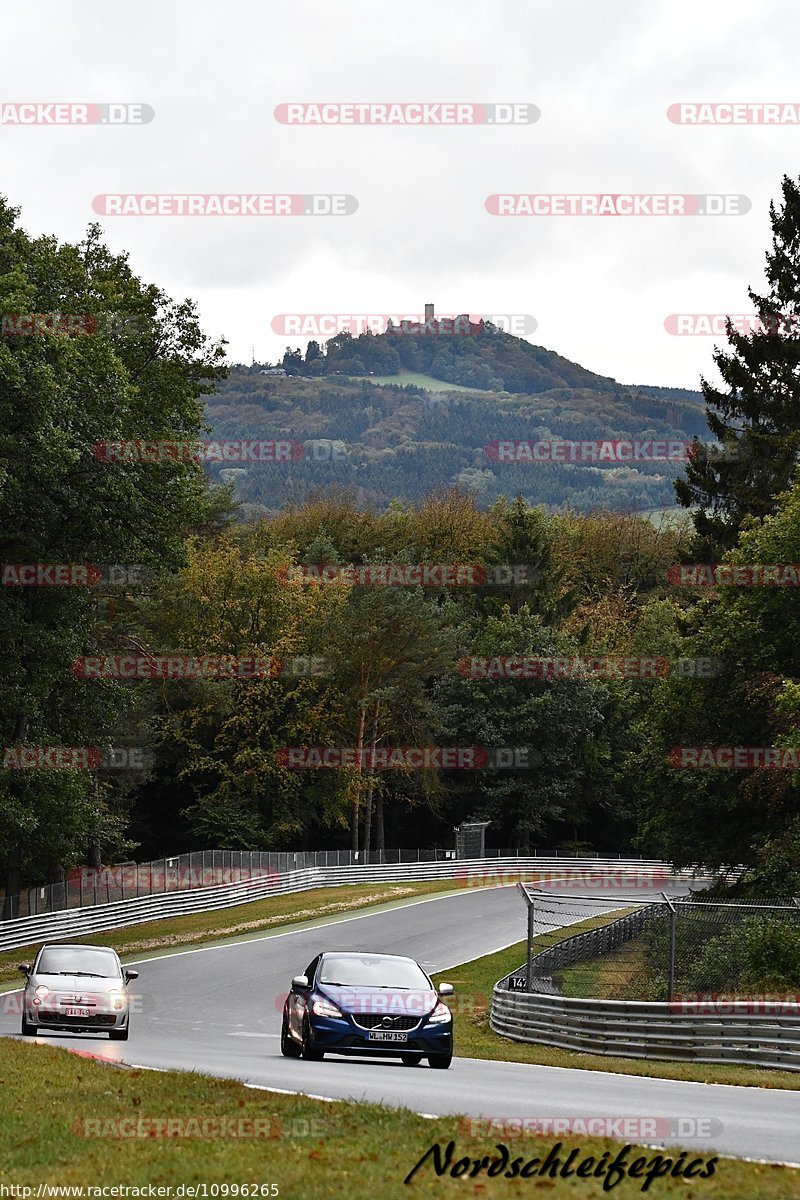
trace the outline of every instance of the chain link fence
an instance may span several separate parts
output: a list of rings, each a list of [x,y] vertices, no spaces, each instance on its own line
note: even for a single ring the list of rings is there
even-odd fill
[[[525,967],[503,981],[506,988],[574,998],[639,1001],[667,1001],[685,1012],[708,1010],[741,999],[800,1004],[800,899],[794,898],[733,902],[705,899],[703,894],[648,896],[646,903],[621,889],[616,897],[556,895],[521,884],[528,907],[528,955]],[[564,926],[572,926],[574,931],[565,935]]]

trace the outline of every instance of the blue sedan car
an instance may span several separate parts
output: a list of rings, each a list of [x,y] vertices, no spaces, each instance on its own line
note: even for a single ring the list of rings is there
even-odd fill
[[[448,1069],[453,1056],[453,1021],[451,1011],[440,999],[453,994],[452,985],[443,983],[437,989],[418,963],[407,957],[367,952],[332,952],[321,953],[309,964],[304,974],[295,977],[284,1005],[281,1034],[281,1052],[288,1057],[320,1061],[326,1054],[398,1058],[407,1066],[417,1066],[425,1056],[431,1068]]]

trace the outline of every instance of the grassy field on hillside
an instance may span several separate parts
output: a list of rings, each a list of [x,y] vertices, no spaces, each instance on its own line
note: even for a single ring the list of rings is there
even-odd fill
[[[447,382],[423,373],[402,369],[397,375],[348,376],[347,378],[358,379],[365,379],[369,382],[378,386],[390,384],[403,385],[411,384],[432,392],[465,392],[478,394],[487,390]]]

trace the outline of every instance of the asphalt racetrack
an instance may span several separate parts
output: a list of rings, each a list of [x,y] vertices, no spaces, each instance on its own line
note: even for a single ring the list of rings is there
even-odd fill
[[[279,1052],[279,1032],[283,999],[291,981],[321,949],[367,950],[411,955],[430,972],[447,970],[525,938],[526,909],[514,886],[469,890],[324,920],[312,928],[283,928],[272,933],[136,961],[141,976],[131,989],[137,996],[128,1043],[109,1042],[105,1036],[40,1034],[37,1039],[147,1067],[189,1069],[242,1080],[252,1085],[322,1097],[383,1103],[433,1115],[454,1114],[491,1118],[652,1117],[682,1122],[689,1135],[675,1138],[675,1144],[736,1156],[797,1164],[800,1160],[800,1092],[705,1084],[456,1057],[448,1071],[406,1067],[389,1061],[327,1057],[323,1062],[284,1059]],[[19,1036],[19,1014],[10,1003],[0,1007],[0,1034]],[[649,889],[615,889],[607,909],[617,908],[626,897],[647,898]],[[571,913],[576,921],[599,911],[596,903],[582,912],[577,891]],[[711,1120],[704,1136],[692,1123]]]

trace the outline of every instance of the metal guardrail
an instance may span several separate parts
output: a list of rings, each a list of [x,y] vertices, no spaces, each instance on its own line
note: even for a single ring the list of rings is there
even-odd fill
[[[318,867],[282,873],[273,872],[241,882],[174,892],[167,892],[77,909],[69,909],[0,922],[0,951],[37,945],[46,940],[62,940],[174,916],[230,908],[270,896],[306,891],[314,888],[343,886],[364,883],[419,882],[441,879],[463,879],[465,886],[509,884],[523,877],[537,875],[559,880],[568,870],[571,878],[609,876],[637,883],[651,875],[662,876],[670,871],[668,864],[651,860],[533,858],[510,857],[506,858],[330,867]]]
[[[800,1071],[800,1005],[758,1003],[762,1011],[754,1012],[752,1001],[730,1002],[729,1011],[683,1012],[670,1003],[582,999],[536,993],[507,991],[495,986],[489,1026],[498,1034],[518,1041],[532,1042],[601,1055],[744,1065]]]
[[[154,894],[240,882],[258,875],[317,867],[336,867],[444,861],[461,857],[455,851],[442,848],[402,849],[369,852],[345,850],[301,851],[202,850],[140,863],[130,862],[96,869],[84,868],[72,870],[62,882],[40,885],[26,889],[18,896],[4,897],[1,920],[41,914],[68,908],[80,908]],[[489,849],[473,857],[497,859],[527,857],[512,849]],[[534,850],[532,857],[571,859],[573,855],[539,854]],[[601,860],[599,855],[586,854],[580,858]]]
[[[609,1056],[741,1065],[800,1071],[800,1003],[760,1000],[637,1001],[567,997],[558,994],[548,976],[555,971],[611,950],[638,934],[657,914],[662,905],[651,904],[598,928],[568,938],[530,958],[532,991],[511,988],[511,981],[527,970],[524,966],[501,979],[493,989],[490,1024],[493,1031],[510,1039]]]

